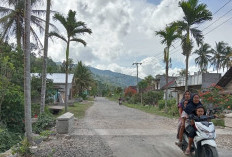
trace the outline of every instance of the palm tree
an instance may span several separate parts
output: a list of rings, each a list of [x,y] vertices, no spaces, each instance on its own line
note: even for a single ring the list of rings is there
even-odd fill
[[[203,39],[202,31],[193,26],[197,25],[195,24],[200,24],[208,20],[211,20],[212,18],[212,13],[208,10],[207,9],[207,5],[205,4],[198,4],[198,0],[189,0],[185,1],[183,0],[179,2],[179,7],[181,7],[184,13],[183,21],[178,21],[174,24],[177,24],[178,27],[180,32],[182,33],[182,41],[183,55],[187,56],[186,57],[186,67],[185,90],[189,89],[188,88],[188,67],[189,57],[191,54],[192,47],[192,43],[191,36],[195,39],[198,46],[199,46],[200,42],[201,44]]]
[[[155,79],[152,75],[149,75],[143,79],[147,82],[148,86],[151,86],[153,82]]]
[[[31,12],[31,0],[26,0],[25,11],[25,27],[24,36],[25,40],[24,53],[24,98],[25,116],[25,128],[27,140],[28,140],[31,145],[32,141],[32,132],[31,113],[31,88],[30,69],[30,30]]]
[[[24,16],[25,16],[24,12],[25,0],[5,0],[5,1],[9,6],[9,8],[1,6],[0,7],[0,15],[3,15],[0,19],[0,25],[2,25],[3,31],[4,32],[1,32],[2,35],[0,40],[4,40],[7,41],[11,35],[14,35],[17,41],[17,46],[21,48],[23,38],[25,21],[24,20]],[[32,35],[33,38],[38,46],[43,47],[38,36],[37,35],[35,30],[33,26],[37,27],[40,30],[41,34],[44,30],[44,29],[42,25],[46,21],[39,17],[38,16],[46,14],[46,10],[32,10],[31,17],[31,21],[32,25],[30,27],[30,31]],[[42,0],[32,0],[31,3],[32,7],[34,7]],[[52,25],[55,29],[55,26],[51,24],[49,25]]]
[[[47,0],[46,18],[45,32],[44,41],[44,49],[43,62],[42,79],[41,97],[41,99],[40,113],[42,113],[44,112],[45,103],[46,87],[46,81],[47,65],[47,61],[48,45],[49,28],[50,18],[50,12],[51,0]]]
[[[79,94],[77,95],[82,96],[84,90],[89,88],[94,81],[92,77],[92,74],[88,68],[88,67],[85,66],[82,62],[83,61],[79,61],[75,69],[74,74],[74,84],[73,86],[74,90],[74,94]]]
[[[232,48],[229,46],[227,46],[225,50],[225,54],[224,52],[222,60],[222,67],[224,72],[224,68],[226,68],[228,70],[231,66],[231,62],[232,52]]]
[[[68,62],[69,54],[69,50],[70,42],[73,41],[81,43],[85,46],[86,46],[86,42],[83,40],[77,37],[78,34],[83,34],[87,33],[91,34],[92,33],[91,29],[87,28],[85,23],[81,21],[77,21],[75,17],[76,13],[75,11],[69,10],[67,18],[58,13],[55,14],[53,18],[58,21],[63,25],[67,32],[67,36],[66,38],[62,35],[55,32],[54,31],[50,33],[50,36],[54,36],[66,42],[67,43],[66,54],[66,74],[65,93],[65,110],[67,113],[67,102],[68,98],[67,96],[68,90],[67,92],[68,78],[68,67],[69,63]]]
[[[180,37],[176,30],[176,26],[174,25],[169,25],[171,26],[166,26],[166,28],[165,29],[160,31],[156,31],[156,35],[160,36],[162,38],[161,42],[162,44],[166,44],[166,46],[164,50],[164,61],[166,64],[166,85],[168,84],[168,77],[169,63],[171,60],[169,56],[169,51],[171,44],[172,46],[173,41],[174,41]],[[167,113],[167,98],[168,90],[168,86],[166,86],[165,98],[165,109]]]
[[[199,49],[194,51],[193,53],[198,55],[198,56],[195,60],[195,62],[199,67],[202,73],[203,72],[207,72],[208,65],[209,61],[210,63],[211,55],[208,55],[212,52],[209,44],[205,43],[204,45],[203,43]]]
[[[68,65],[69,63],[68,68],[69,72],[73,72],[74,67],[75,65],[72,58],[69,58],[68,61]],[[60,66],[60,71],[61,73],[65,73],[66,71],[66,62],[64,59],[62,63]]]
[[[186,70],[185,69],[181,69],[179,72],[179,76],[183,76],[181,77],[185,76]]]
[[[211,65],[215,66],[213,67],[216,68],[218,74],[219,69],[223,67],[223,57],[225,53],[226,55],[226,42],[225,44],[222,40],[221,42],[216,43],[216,45],[215,49],[212,49],[212,53],[213,55],[211,59]]]

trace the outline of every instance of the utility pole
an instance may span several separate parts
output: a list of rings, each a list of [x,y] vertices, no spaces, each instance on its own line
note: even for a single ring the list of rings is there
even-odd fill
[[[141,63],[136,62],[131,65],[136,65],[137,69],[137,93],[139,91],[138,88],[139,90],[138,85],[138,65],[139,65],[143,64]]]

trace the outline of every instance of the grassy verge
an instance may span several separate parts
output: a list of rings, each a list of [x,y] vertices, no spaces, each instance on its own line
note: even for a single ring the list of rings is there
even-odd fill
[[[213,122],[215,126],[220,126],[225,127],[225,123],[224,119],[212,119],[211,121]]]
[[[172,115],[166,114],[163,110],[159,110],[158,107],[154,106],[155,107],[151,106],[143,106],[139,104],[133,104],[123,103],[123,105],[128,107],[137,109],[145,112],[148,113],[152,114],[166,117],[171,118],[178,118],[173,116]]]
[[[68,111],[74,114],[75,117],[79,118],[83,118],[85,115],[86,110],[91,106],[93,105],[93,104],[92,100],[91,102],[87,101],[89,102],[79,103],[74,103],[74,106],[72,106],[68,107]]]
[[[72,106],[68,106],[68,112],[70,112],[74,114],[74,117],[79,118],[83,118],[85,115],[86,110],[93,105],[94,102],[92,101],[84,101],[80,103],[74,103],[74,105]],[[54,114],[55,118],[56,118],[65,113],[64,108],[61,113],[60,111],[59,114],[55,115]]]

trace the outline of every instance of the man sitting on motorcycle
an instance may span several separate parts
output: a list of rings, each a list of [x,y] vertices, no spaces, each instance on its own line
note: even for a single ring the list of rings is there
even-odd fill
[[[199,106],[203,107],[202,103],[200,102],[200,98],[198,94],[194,94],[192,97],[192,98],[184,110],[188,115],[188,116],[192,114],[198,114],[195,112],[196,110]],[[191,124],[191,122],[188,118],[188,120],[186,120],[185,128],[188,133],[189,137],[189,140],[187,150],[186,148],[185,153],[186,155],[190,154],[191,146],[193,143],[193,139],[196,134],[195,129]],[[201,114],[200,110],[199,112],[199,116]],[[204,115],[204,112],[203,113]]]

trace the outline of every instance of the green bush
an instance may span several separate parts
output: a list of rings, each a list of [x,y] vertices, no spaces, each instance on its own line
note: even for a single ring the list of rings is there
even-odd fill
[[[173,116],[178,115],[178,111],[176,103],[176,100],[175,99],[171,99],[167,101],[168,114],[172,115]],[[161,100],[158,102],[159,106],[158,104],[159,110],[161,110],[165,108],[165,100]]]
[[[47,129],[55,125],[55,119],[52,115],[45,112],[46,113],[41,114],[38,118],[38,121],[37,122],[33,124],[33,132],[40,134],[42,131]]]
[[[35,104],[33,103],[31,107],[31,113],[32,117],[35,117],[36,114],[38,116],[40,113],[40,104]]]
[[[17,133],[9,132],[5,127],[1,127],[0,125],[0,153],[7,151],[9,149],[18,142],[20,141],[20,137],[21,135]]]
[[[213,122],[215,126],[220,126],[225,127],[225,123],[224,119],[212,119],[212,123]]]
[[[165,100],[159,100],[158,102],[158,106],[159,110],[161,110],[165,108]]]
[[[6,130],[8,129],[1,129],[0,127],[0,142],[1,140],[0,145],[0,153],[5,151],[11,148],[12,145],[11,144],[13,140],[11,136],[10,137],[10,133]]]
[[[163,92],[152,91],[148,91],[150,92],[145,92],[147,93],[143,94],[143,100],[144,104],[149,105],[153,105],[153,106],[158,103],[158,101],[162,99],[163,95]]]
[[[137,93],[132,96],[133,104],[137,104],[141,102],[141,98],[140,94]]]
[[[3,123],[5,124],[9,131],[14,132],[23,132],[24,130],[24,109],[23,94],[20,87],[19,86],[11,85],[7,88],[9,88],[6,93],[4,99],[4,100],[2,103],[1,118]]]
[[[12,148],[13,155],[17,154],[16,153],[20,155],[21,156],[25,156],[25,157],[29,156],[33,155],[32,154],[29,147],[30,147],[30,145],[27,139],[25,137],[22,141]]]

